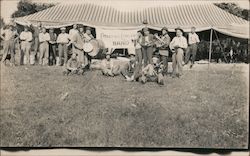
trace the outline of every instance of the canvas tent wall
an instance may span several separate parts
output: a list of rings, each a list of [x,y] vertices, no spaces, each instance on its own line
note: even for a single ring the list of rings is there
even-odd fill
[[[184,1],[149,1],[142,0],[138,1],[100,1],[96,0],[94,1],[84,0],[82,1],[63,3],[57,5],[51,8],[26,16],[16,19],[17,23],[24,25],[28,22],[35,24],[40,20],[45,26],[58,28],[58,27],[71,25],[74,23],[80,23],[97,28],[114,29],[138,29],[142,27],[142,21],[147,19],[150,27],[159,30],[164,26],[168,27],[170,31],[174,31],[174,27],[180,26],[188,32],[191,26],[196,26],[198,31],[208,30],[212,27],[218,31],[232,36],[249,39],[249,30],[236,28],[242,25],[249,25],[249,22],[241,18],[235,16],[225,11],[210,3],[194,1],[190,2]]]
[[[128,49],[132,47],[131,39],[136,35],[136,31],[143,27],[142,22],[146,19],[148,22],[148,27],[155,30],[159,30],[164,26],[168,27],[169,31],[173,32],[175,27],[179,26],[183,28],[185,32],[189,32],[192,25],[195,26],[198,32],[209,30],[215,30],[226,35],[244,39],[249,39],[249,22],[243,19],[233,15],[221,9],[210,2],[188,1],[163,1],[159,0],[155,1],[146,0],[128,1],[122,0],[118,1],[110,0],[96,0],[92,1],[88,0],[80,0],[76,2],[61,3],[55,6],[39,12],[26,16],[15,19],[18,24],[25,25],[29,23],[36,25],[38,21],[41,21],[45,27],[51,27],[58,28],[64,26],[70,26],[75,23],[82,24],[88,26],[95,27],[97,38],[103,39],[107,48],[126,48]],[[212,43],[212,39],[210,36],[210,43]]]

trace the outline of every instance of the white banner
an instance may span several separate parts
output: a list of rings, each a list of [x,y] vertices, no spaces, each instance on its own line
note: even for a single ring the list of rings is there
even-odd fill
[[[136,36],[138,30],[112,30],[108,29],[96,28],[96,38],[102,40],[107,48],[127,48],[129,49],[134,47],[133,43],[132,42],[132,38],[133,40]]]

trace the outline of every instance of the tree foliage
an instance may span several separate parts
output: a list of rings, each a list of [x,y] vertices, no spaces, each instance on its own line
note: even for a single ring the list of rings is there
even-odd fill
[[[34,3],[29,0],[20,0],[17,6],[17,11],[16,11],[10,16],[13,18],[20,17],[32,14],[43,10],[51,7],[55,5],[55,4],[38,3]]]
[[[248,15],[250,14],[250,10],[246,9],[244,9],[240,8],[237,4],[233,3],[216,3],[215,5],[224,10],[232,14],[242,18],[249,21],[250,20]]]

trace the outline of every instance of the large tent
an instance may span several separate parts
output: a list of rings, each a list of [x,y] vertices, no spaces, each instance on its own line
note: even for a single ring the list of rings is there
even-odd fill
[[[100,27],[112,29],[133,29],[142,27],[142,21],[146,19],[149,27],[159,30],[164,26],[168,27],[170,31],[174,31],[174,27],[181,26],[184,30],[189,31],[191,26],[196,26],[197,31],[201,31],[208,30],[212,28],[224,34],[240,38],[249,39],[249,22],[241,18],[235,16],[221,9],[213,4],[213,3],[193,1],[159,1],[161,0],[153,1],[142,0],[136,1],[116,1],[84,0],[82,1],[62,3],[48,9],[23,17],[16,19],[16,22],[23,25],[29,22],[35,25],[38,21],[42,21],[45,26],[50,27],[55,27],[68,26],[74,23],[81,23],[96,28]]]
[[[24,25],[31,24],[36,25],[40,20],[45,27],[50,28],[50,27],[57,28],[64,26],[70,26],[74,24],[81,24],[95,28],[96,38],[102,40],[107,48],[112,49],[122,48],[130,51],[134,49],[131,39],[135,37],[137,31],[146,25],[141,24],[145,19],[149,23],[145,26],[155,30],[161,30],[162,27],[166,26],[172,33],[176,27],[180,26],[185,32],[189,32],[191,27],[195,26],[197,32],[208,30],[210,30],[210,38],[209,61],[210,63],[211,55],[211,51],[213,36],[213,31],[217,31],[223,34],[243,39],[249,39],[249,21],[243,19],[233,15],[221,9],[212,3],[211,2],[189,1],[174,1],[152,0],[138,0],[134,1],[130,0],[121,0],[117,1],[113,0],[79,0],[77,1],[71,1],[59,4],[45,10],[26,16],[15,19],[18,24]]]

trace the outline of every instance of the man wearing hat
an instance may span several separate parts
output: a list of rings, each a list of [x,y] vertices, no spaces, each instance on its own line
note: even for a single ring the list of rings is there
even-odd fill
[[[20,63],[20,65],[23,63],[30,64],[30,52],[33,36],[32,38],[32,34],[29,30],[29,28],[30,27],[26,26],[24,27],[24,31],[22,31],[20,35],[21,45]],[[26,56],[24,57],[23,58],[23,53]],[[25,58],[25,61],[22,59]]]
[[[142,50],[144,62],[144,66],[146,66],[148,64],[152,64],[153,48],[154,40],[154,36],[151,34],[150,33],[148,28],[146,27],[144,28],[143,29],[143,34],[142,41],[141,46],[142,44]]]
[[[39,33],[39,44],[40,42],[39,49],[40,54],[39,59],[39,64],[42,65],[48,65],[49,51],[49,44],[48,42],[50,41],[50,37],[49,33],[46,32],[46,28],[44,27],[42,27],[42,31],[43,32]]]
[[[37,25],[37,27],[36,27],[32,25],[30,25],[33,35],[34,43],[33,41],[34,55],[38,56],[37,55],[39,48],[39,35],[42,31],[42,23],[39,21]]]
[[[86,66],[87,62],[87,58],[85,57],[83,49],[85,41],[84,33],[84,29],[83,25],[79,25],[78,28],[79,30],[77,34],[75,35],[74,36],[71,41],[71,42],[73,46],[73,53],[76,53],[77,55],[77,61],[81,63],[80,64],[84,67]]]
[[[101,70],[103,75],[108,76],[116,76],[120,74],[120,65],[114,65],[114,63],[109,53],[108,54],[107,52],[106,57],[103,61],[102,59],[101,66]]]
[[[153,64],[149,64],[145,67],[143,68],[141,73],[140,82],[142,82],[144,84],[147,82],[156,82],[161,85],[164,85],[163,74],[162,75],[163,67],[163,66],[159,59],[156,57],[154,57],[153,60]]]
[[[130,58],[129,62],[125,64],[121,67],[120,66],[121,72],[121,74],[124,76],[127,81],[137,81],[141,75],[140,70],[141,72],[141,68],[138,64],[138,62],[137,62],[134,54],[130,54]]]
[[[185,57],[185,64],[188,64],[190,57],[192,54],[192,58],[190,67],[191,69],[195,61],[196,57],[198,43],[200,42],[199,36],[195,33],[195,29],[197,28],[193,27],[191,29],[191,33],[188,34],[188,43],[189,45],[186,52]]]
[[[85,42],[90,42],[90,40],[94,39],[94,37],[91,33],[91,28],[90,27],[86,27],[86,33],[84,34],[85,40]],[[87,57],[88,63],[86,67],[88,69],[90,66],[92,58],[89,54],[85,52],[85,56]]]
[[[141,47],[142,40],[143,34],[142,36],[142,32],[140,29],[138,32],[137,30],[137,35],[135,39],[132,40],[133,44],[134,42],[135,54],[136,60],[138,64],[139,68],[143,67],[142,66],[142,57],[143,59],[142,52],[142,45]]]
[[[54,29],[52,28],[50,28],[49,31],[50,38],[49,45],[49,62],[51,65],[56,64],[56,57],[57,57],[56,53],[56,49],[57,37],[56,33],[54,33]]]
[[[61,32],[58,36],[57,41],[58,44],[59,58],[57,65],[58,65],[62,66],[60,65],[64,64],[65,67],[68,60],[68,45],[70,38],[69,34],[66,33],[66,29],[67,28],[63,27],[59,29],[61,30]],[[62,62],[62,56],[64,56],[64,62],[63,64]]]
[[[76,56],[76,55],[74,52],[71,56],[71,57],[68,61],[65,67],[65,71],[63,73],[64,75],[68,75],[79,74],[77,75],[83,74],[84,71],[83,70],[81,67],[81,64],[77,61]]]
[[[171,40],[170,36],[168,34],[168,29],[165,27],[163,27],[161,31],[162,33],[162,34],[159,39],[160,43],[158,47],[159,49],[160,60],[162,63],[164,67],[163,72],[163,74],[167,74],[168,70],[168,64],[169,48],[170,40]]]
[[[73,28],[69,30],[69,34],[70,40],[72,40],[75,34],[76,35],[78,32],[78,28],[77,30],[78,26],[77,24],[73,24]]]
[[[184,54],[184,50],[186,49],[188,45],[187,44],[187,40],[183,35],[184,31],[179,27],[175,29],[176,33],[176,38],[175,36],[171,42],[170,41],[170,46],[169,46],[172,52],[173,52],[172,57],[172,63],[173,71],[172,76],[173,78],[177,76],[178,77],[180,77],[182,74],[182,63]]]
[[[4,42],[3,49],[3,56],[1,62],[1,63],[5,63],[5,61],[9,52],[11,55],[11,65],[16,65],[14,64],[15,62],[15,54],[14,47],[15,49],[14,45],[15,41],[19,35],[18,34],[17,32],[13,30],[13,26],[12,25],[8,25],[6,29],[2,31],[1,32],[1,40],[2,38]]]

